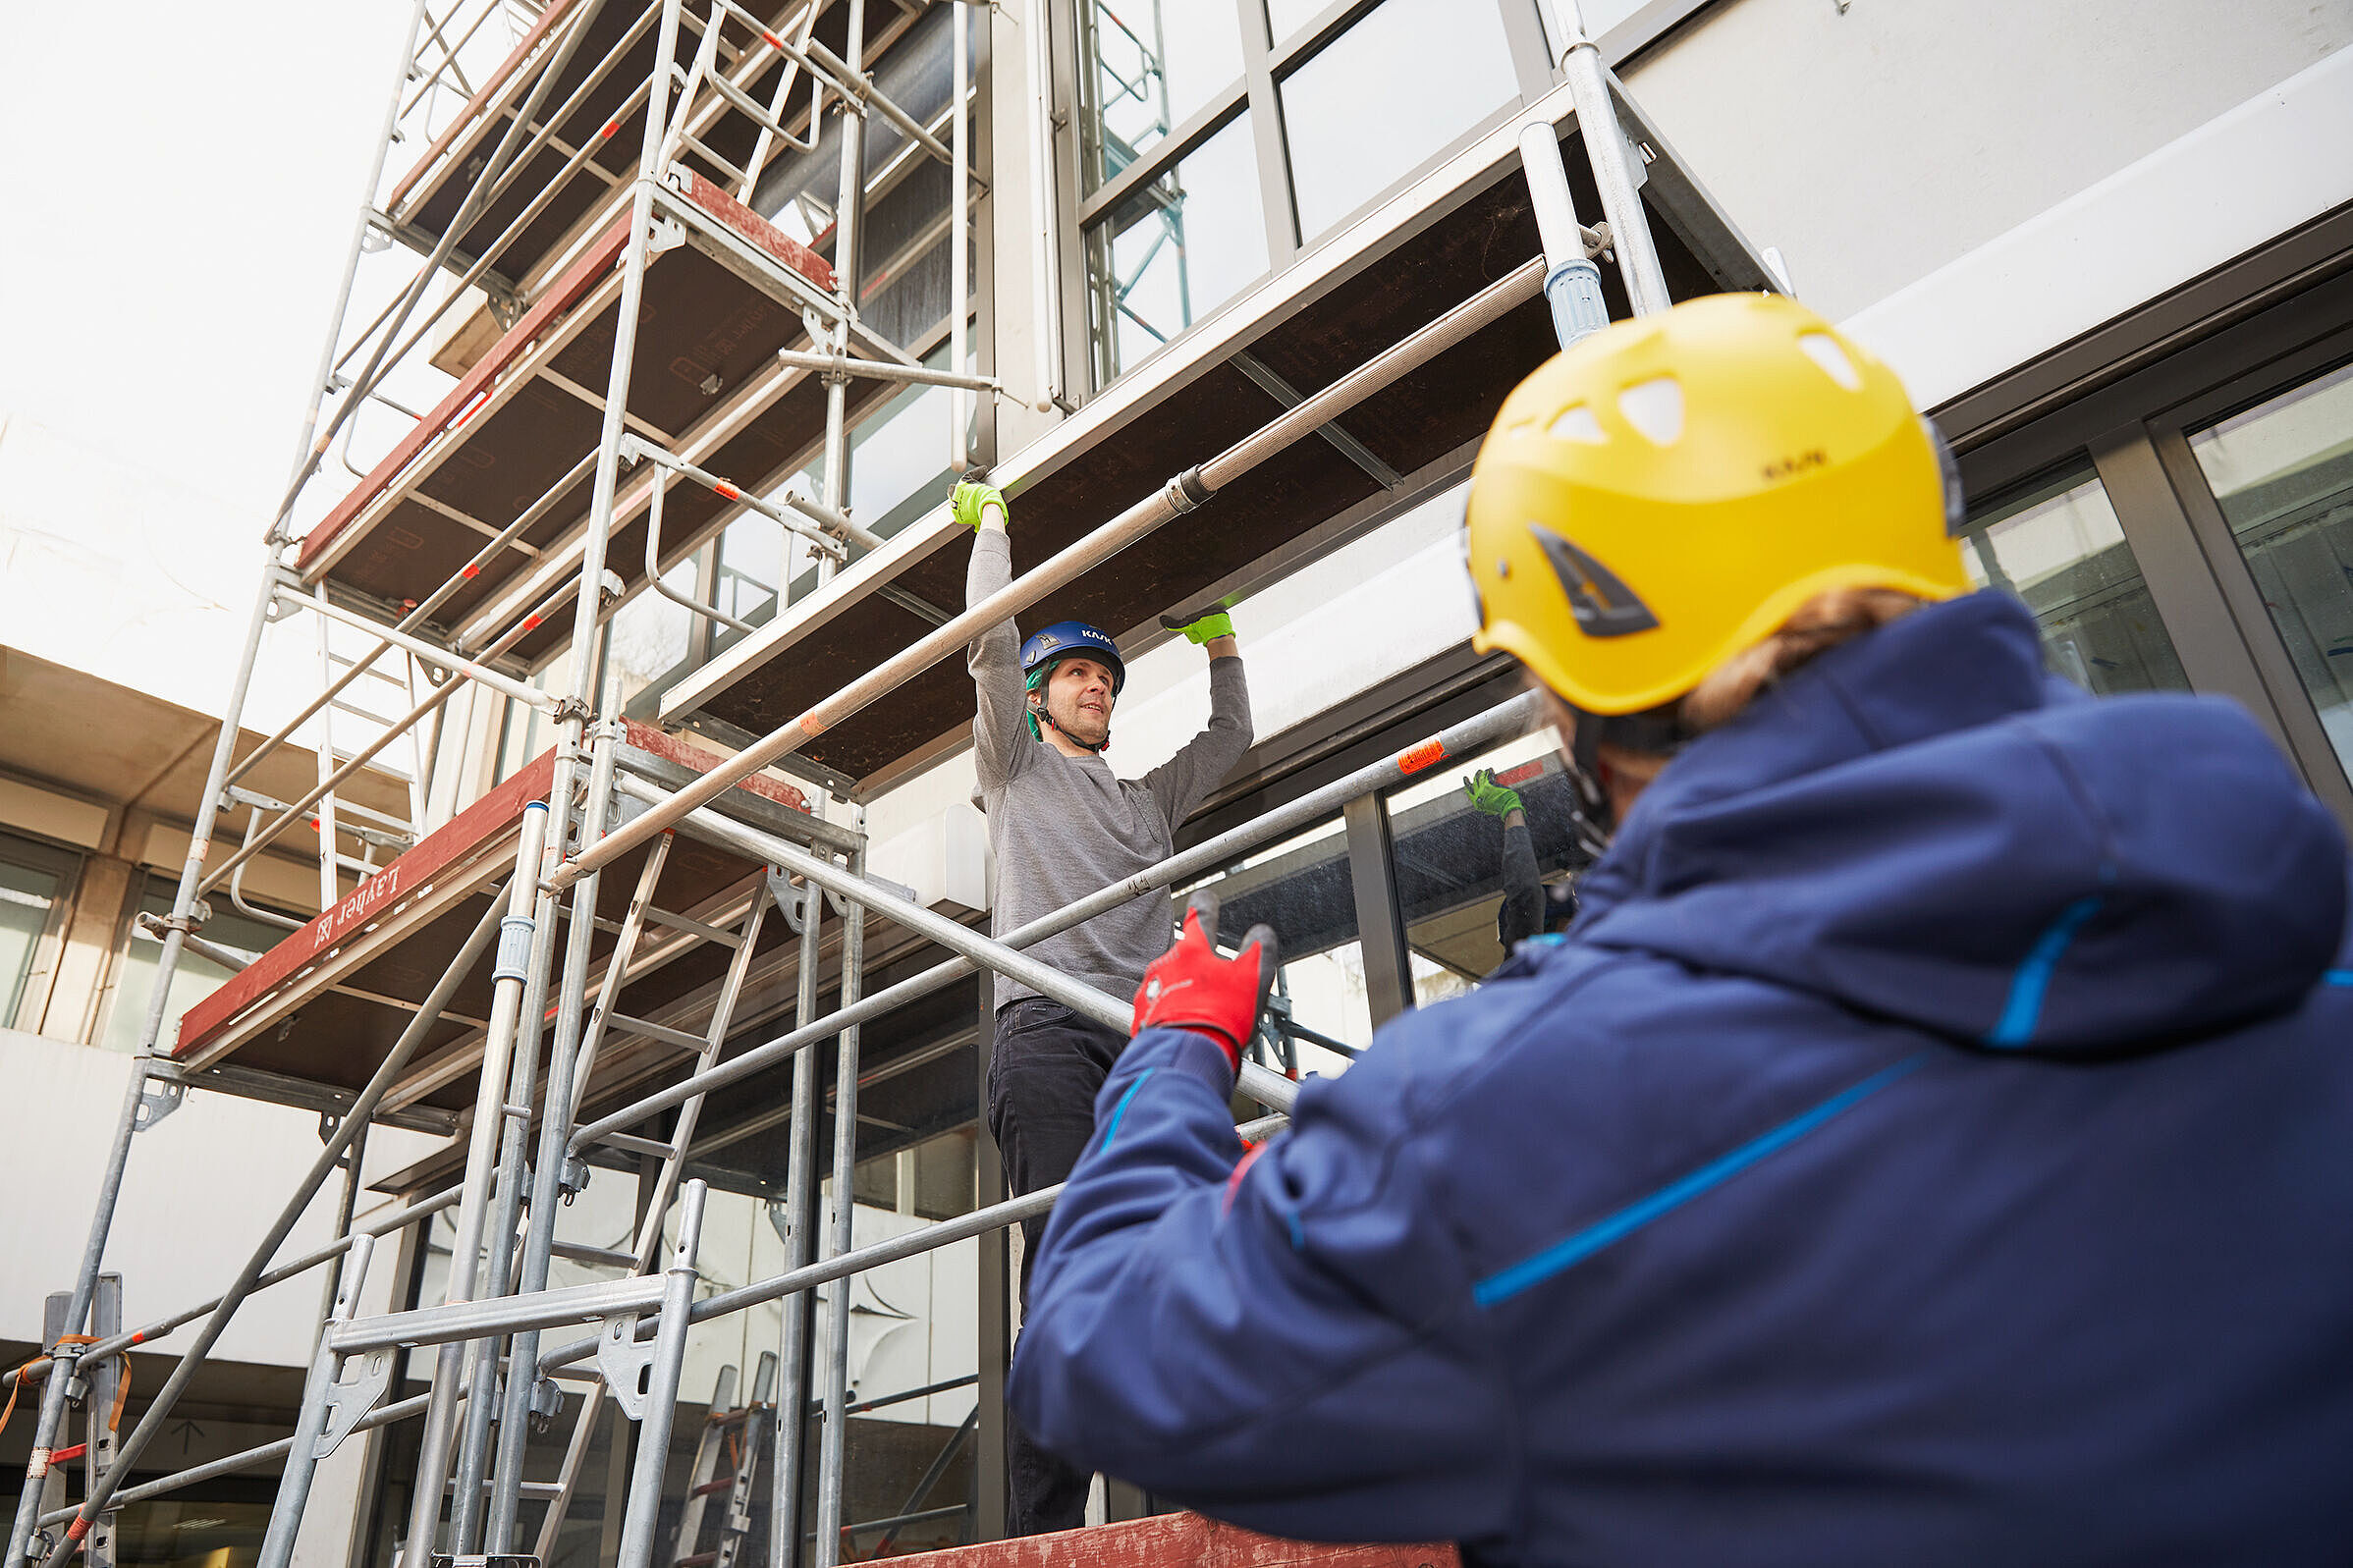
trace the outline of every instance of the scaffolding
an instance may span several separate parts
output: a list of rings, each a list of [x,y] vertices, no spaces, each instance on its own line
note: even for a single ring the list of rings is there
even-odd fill
[[[1564,338],[1598,324],[1597,256],[1613,257],[1634,310],[1669,297],[1599,52],[1572,25],[1563,75],[1594,164],[1603,225],[1579,226],[1550,118],[1521,144],[1543,249],[973,605],[951,615],[895,582],[888,542],[853,515],[846,476],[852,433],[894,388],[948,388],[951,469],[967,466],[967,400],[1005,395],[994,375],[967,373],[972,73],[973,1],[869,7],[861,0],[416,1],[308,409],[171,915],[153,922],[163,958],[78,1271],[49,1322],[45,1356],[6,1379],[39,1390],[31,1470],[13,1521],[5,1566],[111,1561],[114,1511],[218,1475],[283,1460],[260,1568],[287,1568],[319,1462],[355,1433],[422,1417],[402,1568],[454,1556],[551,1556],[605,1399],[639,1428],[618,1550],[621,1568],[649,1568],[689,1327],[775,1301],[784,1332],[737,1407],[731,1379],[703,1434],[672,1563],[734,1567],[745,1534],[757,1448],[773,1451],[769,1568],[799,1560],[801,1477],[814,1464],[813,1562],[831,1568],[855,1530],[890,1539],[913,1521],[974,1425],[967,1420],[897,1516],[844,1519],[845,1438],[849,1402],[848,1318],[854,1275],[1043,1214],[1057,1189],[1029,1193],[862,1248],[850,1229],[862,1026],[986,970],[1122,1030],[1131,1005],[1061,975],[1023,949],[1139,896],[1185,885],[1372,793],[1523,731],[1531,699],[1511,701],[1339,778],[1016,931],[990,938],[869,874],[861,812],[812,803],[844,781],[796,754],[816,738],[1303,440],[1546,296]],[[623,717],[598,639],[621,601],[652,591],[739,635],[749,623],[663,586],[665,570],[747,515],[796,539],[823,586],[855,564],[926,630],[726,757]],[[126,1331],[104,1251],[132,1147],[195,1085],[319,1108],[333,1119],[311,1168],[219,1297]],[[322,1267],[335,1271],[293,1435],[137,1487],[124,1486],[239,1306],[257,1289]],[[791,1063],[782,1271],[697,1301],[704,1188],[685,1168],[707,1096]],[[872,131],[950,170],[948,369],[928,366],[860,314]],[[221,953],[200,935],[210,895],[237,902],[253,858],[305,828],[315,833],[323,909],[166,1032],[170,973],[185,952]],[[545,719],[555,745],[442,821],[443,710],[465,689],[488,690]],[[377,1123],[464,1134],[457,1184],[354,1227],[365,1135]],[[265,626],[306,613],[319,627],[319,695],[250,753],[235,751]],[[441,1301],[371,1315],[360,1304],[378,1244],[445,1215],[456,1232]],[[555,1217],[599,1156],[635,1158],[648,1188],[628,1248],[559,1242]],[[947,103],[927,114],[894,101],[878,63],[926,17],[944,11],[952,38]],[[790,949],[796,990],[791,1029],[726,1055],[759,954]],[[109,1421],[126,1351],[192,1325],[196,1331],[133,1432]],[[1269,1113],[1243,1130],[1265,1136],[1294,1100],[1287,1020],[1243,1060],[1237,1091]],[[361,258],[398,243],[421,259],[371,322],[346,330]],[[556,1377],[584,1380],[556,1483],[525,1481],[529,1434],[563,1410]],[[948,960],[868,993],[876,929],[947,949]],[[315,748],[317,784],[290,802],[242,784],[265,754]],[[276,1261],[300,1216],[340,1171],[337,1236],[305,1257]],[[353,799],[361,771],[407,747],[408,816]],[[386,378],[422,354],[457,378],[429,409],[396,403]],[[820,1047],[835,1048],[831,1213],[819,1217]],[[364,411],[409,422],[372,467],[352,461],[353,429]],[[302,528],[297,512],[332,455],[357,483]],[[430,1351],[429,1391],[387,1403],[400,1349]],[[823,227],[798,241],[753,210],[774,189]],[[626,1270],[609,1281],[551,1286],[559,1256]],[[87,1470],[78,1507],[43,1483],[77,1452]],[[570,648],[569,689],[543,690],[529,671]],[[517,35],[493,69],[468,68],[497,23]],[[401,140],[426,151],[385,189],[386,151]],[[811,1299],[831,1326],[823,1366],[808,1365]],[[84,1450],[62,1445],[74,1405],[91,1429]],[[243,839],[219,856],[212,840],[243,810]],[[1051,182],[1038,180],[1036,223],[1053,230]],[[814,495],[786,485],[814,457]],[[838,1005],[819,1010],[830,955]],[[713,1496],[719,1541],[700,1545]]]

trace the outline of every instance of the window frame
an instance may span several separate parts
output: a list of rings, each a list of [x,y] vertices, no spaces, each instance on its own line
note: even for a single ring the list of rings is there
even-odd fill
[[[1539,0],[1470,0],[1499,8],[1516,87],[1515,96],[1323,232],[1313,243],[1303,242],[1297,222],[1294,185],[1281,103],[1283,79],[1382,4],[1384,0],[1332,0],[1308,23],[1284,39],[1272,39],[1264,0],[1226,0],[1236,8],[1243,56],[1241,76],[1223,87],[1120,174],[1088,189],[1084,186],[1093,139],[1085,130],[1095,106],[1079,48],[1085,29],[1080,8],[1090,0],[1063,0],[1054,10],[1056,99],[1071,106],[1055,135],[1063,210],[1065,299],[1066,384],[1095,395],[1151,359],[1233,301],[1206,310],[1149,352],[1111,375],[1087,304],[1094,289],[1089,264],[1092,232],[1123,203],[1246,111],[1250,117],[1268,261],[1261,283],[1347,229],[1356,219],[1508,118],[1560,79],[1556,63],[1548,59]],[[1255,285],[1247,285],[1232,297],[1245,298]]]
[[[2007,489],[2082,454],[2090,456],[2194,690],[2235,698],[2273,736],[2319,798],[2353,832],[2353,787],[2189,445],[2188,432],[2271,398],[2353,359],[2353,205],[2347,205],[1936,411],[1958,454],[1966,490],[1973,497]]]
[[[0,1017],[0,1027],[37,1033],[51,998],[64,946],[65,931],[75,909],[86,857],[82,851],[11,830],[0,830],[0,860],[59,879],[42,926],[28,951],[22,992],[13,1010]]]

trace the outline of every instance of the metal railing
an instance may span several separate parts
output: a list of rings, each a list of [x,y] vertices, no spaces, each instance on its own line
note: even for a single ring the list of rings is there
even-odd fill
[[[569,604],[572,649],[592,650],[606,615],[607,554],[618,520],[678,477],[824,541],[819,578],[879,541],[852,518],[844,493],[851,376],[1002,395],[964,367],[964,224],[953,221],[952,368],[927,370],[857,319],[865,119],[878,116],[952,169],[958,218],[979,185],[969,166],[966,16],[957,13],[946,139],[884,95],[868,68],[865,5],[853,0],[839,53],[812,36],[817,0],[761,15],[735,0],[652,0],[575,81],[569,69],[609,0],[558,7],[530,53],[475,89],[468,114],[508,119],[439,238],[418,235],[410,179],[378,209],[381,148],[347,264],[337,328],[369,232],[393,234],[428,252],[414,276],[341,356],[327,344],[252,616],[164,942],[161,967],[60,1337],[3,1383],[39,1383],[33,1462],[0,1568],[60,1563],[110,1511],[234,1471],[284,1461],[259,1568],[286,1568],[318,1463],[353,1433],[422,1418],[403,1568],[423,1568],[433,1553],[513,1552],[525,1497],[546,1500],[538,1551],[551,1553],[605,1398],[641,1427],[622,1521],[620,1568],[650,1564],[688,1329],[771,1302],[783,1303],[776,1409],[819,1413],[814,1562],[833,1568],[848,1539],[963,1512],[925,1506],[962,1433],[895,1516],[852,1523],[841,1517],[848,1417],[971,1382],[967,1377],[862,1402],[847,1397],[848,1282],[856,1274],[1038,1217],[1062,1189],[1033,1191],[860,1248],[851,1233],[861,1026],[983,969],[1007,975],[1088,1017],[1123,1029],[1130,1004],[1067,980],[1024,949],[1142,894],[1180,888],[1360,798],[1524,730],[1534,698],[1507,702],[1002,936],[985,936],[866,874],[863,824],[815,824],[799,842],[717,808],[734,786],[1114,556],[1547,289],[1551,249],[1609,240],[1641,308],[1665,298],[1597,60],[1574,27],[1567,65],[1610,223],[1608,235],[1582,230],[1541,167],[1548,257],[1530,260],[778,728],[689,783],[650,782],[622,768],[622,732],[594,658],[578,657],[560,695],[520,681],[504,658]],[[196,906],[390,743],[365,745],[288,804],[246,790],[246,841],[215,864],[210,841],[233,785],[389,653],[444,675],[386,734],[427,724],[458,689],[488,690],[550,716],[558,736],[548,792],[521,812],[510,872],[261,1240],[219,1296],[135,1330],[83,1338],[131,1146],[184,1095],[186,1082],[160,1047],[172,970],[199,938]],[[478,547],[461,569],[397,614],[356,609],[290,569],[288,518],[333,440],[452,306],[408,322],[466,233],[556,139],[556,128],[650,35],[653,65],[609,122],[645,114],[637,161],[580,232],[624,226],[613,343],[596,448]],[[712,225],[672,182],[672,154],[706,146],[729,115],[756,130],[748,168],[719,158],[745,196],[773,156],[812,156],[827,104],[842,114],[833,293],[737,237],[705,235],[777,298],[806,307],[811,351],[778,353],[771,378],[821,376],[826,394],[822,495],[778,503],[713,475],[691,442],[673,450],[629,429],[627,405],[649,261],[675,225]],[[336,1262],[295,1434],[132,1487],[124,1486],[235,1312],[254,1290]],[[683,1176],[705,1097],[792,1059],[785,1207],[793,1219],[777,1272],[695,1301],[705,1187]],[[388,1102],[461,985],[486,956],[494,962],[462,1179],[450,1189],[351,1228],[360,1138]],[[192,1342],[76,1508],[42,1511],[40,1483],[79,1375],[195,1323]],[[244,759],[234,749],[263,627],[286,604],[363,630],[374,647]],[[622,1279],[551,1287],[557,1215],[600,1144],[662,1162]],[[651,925],[734,948],[724,978],[691,1018],[636,1019],[618,1010],[642,941]],[[476,641],[439,639],[430,616],[562,506],[583,479],[591,495],[560,566],[536,561]],[[443,1299],[405,1312],[359,1312],[376,1241],[452,1211],[455,1239]],[[724,1061],[720,1055],[770,905],[798,937],[792,1028]],[[659,911],[664,864],[676,834],[715,846],[766,874],[737,919]],[[627,1031],[696,1056],[684,1078],[582,1123],[602,1042]],[[524,1445],[548,1377],[586,1361],[595,1368],[555,1487],[523,1481]],[[418,1],[385,134],[463,75],[450,26]],[[804,1532],[797,1516],[805,1422],[775,1421],[771,1568],[785,1568]],[[864,942],[868,914],[948,949],[951,959],[867,995]],[[462,259],[451,300],[488,271],[590,159],[581,146],[479,254]],[[810,1246],[821,1110],[814,1045],[836,1043],[832,1214]],[[281,1265],[274,1255],[334,1171],[345,1170],[344,1234]],[[639,851],[637,882],[610,951],[596,950],[601,873]],[[432,1348],[430,1391],[387,1404],[397,1347]],[[820,1014],[821,932],[829,897],[841,914],[837,1007]],[[1298,1093],[1291,1078],[1246,1060],[1239,1090],[1280,1113]],[[819,1299],[833,1330],[824,1367],[806,1365],[808,1303]],[[434,140],[431,180],[450,180],[464,122]],[[677,1230],[664,1272],[652,1271],[676,1194]],[[963,465],[961,403],[951,413],[952,467]],[[661,1139],[630,1130],[669,1110],[680,1114]],[[1041,179],[1037,224],[1051,243],[1054,208]],[[676,63],[686,28],[700,31],[690,70]],[[638,460],[653,467],[625,495],[621,470]],[[764,102],[751,89],[771,64],[780,80]],[[1239,1129],[1260,1138],[1283,1124],[1279,1113]],[[432,440],[466,440],[463,418]],[[659,579],[658,533],[644,567]]]

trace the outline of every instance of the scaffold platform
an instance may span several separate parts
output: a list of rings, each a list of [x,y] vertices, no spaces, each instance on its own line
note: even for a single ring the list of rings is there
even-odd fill
[[[644,88],[653,66],[661,8],[658,0],[616,1],[596,10],[564,69],[550,81],[534,123],[550,132],[543,143],[464,225],[453,253],[462,258],[477,257],[520,219],[519,231],[499,249],[497,272],[527,298],[542,272],[560,268],[565,250],[631,180],[644,128]],[[537,19],[386,197],[387,214],[410,238],[437,241],[460,219],[481,161],[510,127],[571,18],[583,8],[584,0],[550,0]],[[743,115],[714,115],[699,138],[708,151],[686,151],[686,161],[713,181],[727,178],[719,159],[739,167],[750,162],[759,132]],[[730,67],[760,41],[750,24],[733,15],[723,18],[719,62]],[[767,103],[789,63],[772,55],[739,83],[746,94]],[[816,19],[810,38],[837,52],[846,44],[847,15],[837,9]],[[698,45],[703,18],[688,13],[673,58],[683,72]]]
[[[464,652],[530,615],[576,570],[576,532],[586,510],[621,300],[628,224],[619,219],[304,537],[296,564],[305,583],[325,582],[394,608],[424,599],[455,575],[465,579],[435,612]],[[803,307],[778,280],[800,277],[820,300],[835,287],[832,267],[696,174],[672,172],[684,241],[649,257],[628,410],[630,429],[758,492],[824,435],[824,390],[817,378],[776,366],[775,351],[807,338]],[[649,474],[638,474],[624,488],[608,561],[628,583],[642,581]],[[675,482],[666,503],[664,545],[694,539],[732,504],[719,491]],[[546,615],[513,645],[529,662],[563,640],[567,618]],[[487,548],[531,512],[538,514],[501,549]]]
[[[305,1082],[352,1090],[367,1082],[477,922],[513,862],[523,813],[548,795],[557,756],[552,747],[267,952],[185,1015],[173,1057],[194,1072],[227,1061]],[[487,958],[469,972],[391,1100],[453,1109],[470,1105],[493,983]],[[660,908],[702,927],[723,927],[739,920],[747,897],[762,896],[763,865],[680,835],[660,872]],[[617,1010],[655,1020],[711,983],[727,968],[729,948],[684,925],[657,932],[669,946],[641,949]],[[797,842],[836,846],[851,837],[811,815],[798,788],[757,774],[724,795],[721,813]],[[642,778],[672,782],[705,771],[721,758],[642,725],[627,723],[615,765]],[[645,860],[641,853],[601,888],[595,954],[600,965],[611,952]],[[770,928],[764,951],[789,943],[781,922]]]
[[[1512,141],[1498,135],[1328,243],[1332,253],[1269,282],[1282,307],[1245,297],[1231,325],[1216,321],[1128,375],[992,476],[1010,497],[1017,576],[1399,342],[1542,253],[1537,222]],[[1329,524],[1482,438],[1507,391],[1560,348],[1546,300],[1532,288],[1524,303],[1373,395],[1311,439],[1289,444],[1193,512],[1115,555],[1055,595],[1043,620],[1082,619],[1108,628],[1126,645],[1162,615],[1234,589],[1240,573],[1327,531]],[[924,517],[664,695],[665,723],[710,720],[751,735],[775,731],[867,668],[933,630],[903,599],[961,607],[967,531],[940,513]],[[1621,99],[1627,133],[1654,155],[1646,189],[1667,285],[1677,297],[1773,284],[1745,239],[1678,166],[1664,140]],[[947,661],[903,682],[893,695],[803,742],[800,754],[850,777],[869,781],[910,758],[931,755],[973,718],[973,689],[960,662]],[[1565,89],[1549,101],[1581,211],[1598,202]],[[1603,280],[1613,315],[1631,312],[1615,273]],[[1450,192],[1443,207],[1426,199],[1425,189]],[[1463,190],[1466,167],[1487,176]]]

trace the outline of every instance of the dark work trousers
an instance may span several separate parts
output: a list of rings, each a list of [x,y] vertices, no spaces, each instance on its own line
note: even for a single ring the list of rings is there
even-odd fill
[[[1094,1130],[1094,1101],[1127,1037],[1053,1001],[1032,997],[1008,1003],[998,1010],[988,1087],[989,1120],[1011,1195],[1017,1196],[1060,1183],[1068,1176]],[[1081,1527],[1091,1477],[1036,1445],[1009,1411],[1006,1418],[1009,1534],[1024,1536]],[[1022,1221],[1024,1245],[1020,1278],[1021,1300],[1026,1314],[1030,1274],[1048,1219],[1041,1216]]]

